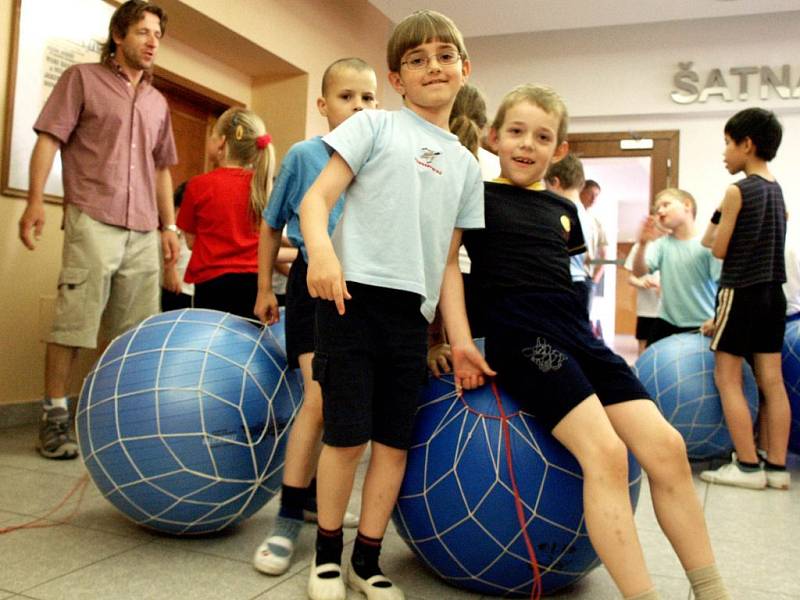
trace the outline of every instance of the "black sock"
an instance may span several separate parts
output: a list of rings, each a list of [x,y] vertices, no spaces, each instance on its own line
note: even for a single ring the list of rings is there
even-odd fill
[[[341,557],[343,546],[343,532],[341,527],[336,530],[328,530],[318,527],[316,545],[316,566],[328,563],[333,563],[341,565]],[[331,574],[330,578],[337,575]]]
[[[294,487],[283,484],[282,486],[279,516],[292,519],[299,520],[303,520],[303,509],[307,493],[305,488]]]
[[[378,565],[378,560],[381,548],[382,538],[373,538],[366,536],[359,531],[355,541],[351,561],[352,568],[358,576],[365,580],[376,575],[383,575]],[[391,587],[387,582],[377,582],[374,587]]]
[[[309,485],[306,489],[306,495],[304,501],[303,509],[316,513],[317,511],[317,491],[316,478],[312,478],[312,479]]]
[[[757,471],[761,468],[758,462],[754,463],[746,462],[738,460],[738,464],[742,471],[749,472]]]
[[[764,466],[765,470],[770,471],[786,471],[786,466],[784,465],[777,465],[768,461],[769,460],[765,460],[764,462]]]

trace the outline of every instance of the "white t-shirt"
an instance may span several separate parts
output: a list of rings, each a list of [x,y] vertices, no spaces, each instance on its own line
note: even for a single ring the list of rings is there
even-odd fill
[[[636,311],[637,316],[655,318],[659,316],[660,305],[660,294],[654,289],[645,289],[636,287],[637,294]],[[638,242],[634,244],[629,253],[624,264],[625,269],[632,272],[633,268],[634,258],[639,246]],[[660,281],[660,273],[657,271],[649,275]]]
[[[787,306],[787,316],[791,316],[800,312],[800,236],[796,230],[798,226],[792,227],[787,222],[787,228],[785,240],[785,264],[787,281],[783,286],[783,290],[786,298]]]
[[[477,161],[452,133],[435,126],[407,108],[396,111],[371,110],[361,112],[348,119],[322,139],[347,162],[355,177],[346,191],[343,214],[331,238],[346,280],[364,284],[413,292],[422,296],[420,311],[430,323],[433,319],[438,301],[453,229],[483,228],[483,185]]]

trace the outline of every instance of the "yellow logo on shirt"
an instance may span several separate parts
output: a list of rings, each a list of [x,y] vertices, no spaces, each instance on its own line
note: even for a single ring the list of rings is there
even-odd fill
[[[571,231],[571,222],[568,216],[563,214],[560,218],[561,224],[565,232],[568,233]]]

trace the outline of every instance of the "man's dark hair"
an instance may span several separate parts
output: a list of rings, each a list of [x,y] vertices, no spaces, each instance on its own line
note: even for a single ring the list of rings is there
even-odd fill
[[[772,160],[775,156],[782,140],[782,126],[773,112],[760,108],[748,108],[737,113],[727,121],[724,131],[736,144],[740,144],[745,138],[749,138],[754,145],[756,156],[766,161]]]
[[[167,16],[165,11],[159,7],[143,0],[129,0],[117,8],[112,17],[109,23],[109,29],[108,38],[102,46],[101,57],[101,62],[105,62],[108,58],[116,52],[117,45],[113,38],[114,34],[122,38],[126,36],[129,28],[139,22],[143,17],[146,12],[153,14],[159,18],[162,36],[165,33],[167,21]]]

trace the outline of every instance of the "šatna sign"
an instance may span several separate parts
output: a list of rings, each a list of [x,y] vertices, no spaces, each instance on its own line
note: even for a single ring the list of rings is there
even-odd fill
[[[725,76],[720,68],[714,68],[709,71],[703,86],[699,85],[700,75],[693,68],[693,62],[680,62],[679,71],[674,75],[673,82],[675,88],[670,95],[672,101],[679,104],[706,103],[710,97],[718,97],[727,103],[734,100],[745,101],[757,98],[764,101],[774,95],[785,100],[800,99],[800,80],[792,84],[790,65],[782,65],[777,71],[768,66],[731,67]],[[759,89],[751,91],[750,84],[754,84]]]

